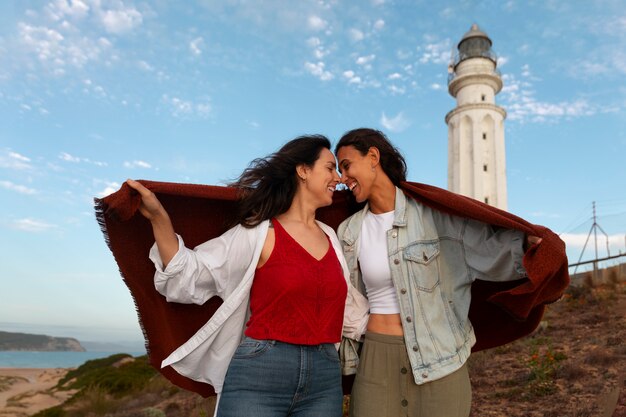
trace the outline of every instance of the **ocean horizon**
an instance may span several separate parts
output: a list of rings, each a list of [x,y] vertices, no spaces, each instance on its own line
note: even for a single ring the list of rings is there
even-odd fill
[[[83,352],[65,351],[44,352],[40,351],[0,351],[0,368],[75,368],[90,360],[104,358],[119,353],[126,353],[134,357],[145,355],[145,351],[112,352],[110,351],[87,351]]]

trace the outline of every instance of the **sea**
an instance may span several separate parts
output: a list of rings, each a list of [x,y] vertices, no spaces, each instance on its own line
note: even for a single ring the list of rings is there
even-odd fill
[[[115,354],[115,352],[107,351],[87,351],[83,352],[65,351],[46,352],[36,351],[0,351],[0,368],[75,368],[83,364],[88,360],[104,358]],[[145,351],[140,352],[123,352],[135,357],[145,355]]]

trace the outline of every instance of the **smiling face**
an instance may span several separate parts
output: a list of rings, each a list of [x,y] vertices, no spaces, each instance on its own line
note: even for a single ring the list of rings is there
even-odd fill
[[[317,207],[327,206],[332,204],[332,197],[337,185],[340,181],[336,168],[336,159],[328,148],[322,149],[318,158],[312,167],[301,165],[297,167],[297,173],[301,181],[300,184],[301,191],[306,192],[309,197],[313,199]]]
[[[378,161],[378,155],[375,148],[372,148],[364,155],[353,146],[342,146],[337,152],[337,158],[339,162],[339,169],[341,173],[341,182],[346,185],[353,194],[357,202],[361,203],[369,199],[372,187],[376,178],[376,173],[374,168]]]

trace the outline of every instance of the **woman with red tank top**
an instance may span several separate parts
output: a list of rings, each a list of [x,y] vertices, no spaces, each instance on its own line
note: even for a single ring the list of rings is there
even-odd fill
[[[201,304],[216,294],[225,301],[201,330],[163,362],[163,366],[171,365],[178,373],[212,384],[218,394],[217,417],[250,416],[342,416],[342,396],[340,362],[335,344],[344,336],[359,338],[367,320],[367,303],[351,284],[339,243],[333,229],[315,220],[316,209],[332,204],[332,196],[339,179],[336,169],[336,161],[327,138],[316,135],[296,138],[268,157],[255,160],[233,185],[241,190],[239,223],[223,235],[202,244],[192,250],[185,247],[181,237],[176,234],[167,213],[153,193],[134,180],[127,183],[142,195],[141,213],[151,221],[156,242],[149,255],[156,267],[155,286],[169,301]]]

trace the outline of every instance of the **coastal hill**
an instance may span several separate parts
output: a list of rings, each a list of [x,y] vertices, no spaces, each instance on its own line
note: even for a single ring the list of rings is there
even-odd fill
[[[85,351],[85,348],[81,345],[79,341],[73,338],[61,337],[54,337],[45,335],[41,335],[0,331],[0,351]]]

